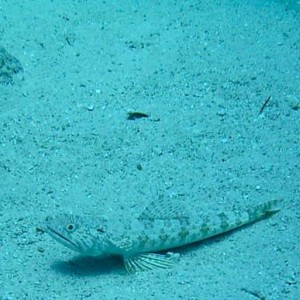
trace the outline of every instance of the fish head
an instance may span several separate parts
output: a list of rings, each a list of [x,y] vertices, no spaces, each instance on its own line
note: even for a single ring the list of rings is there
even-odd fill
[[[100,256],[105,255],[109,238],[107,231],[107,219],[104,217],[98,217],[92,220],[90,216],[84,216],[69,214],[64,214],[53,217],[47,217],[45,225],[43,229],[55,240],[66,247],[80,253],[80,254],[90,256]]]

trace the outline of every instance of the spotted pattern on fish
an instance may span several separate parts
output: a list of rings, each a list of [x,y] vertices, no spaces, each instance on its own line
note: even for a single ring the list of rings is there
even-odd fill
[[[277,207],[278,201],[274,200],[249,208],[238,207],[234,206],[230,211],[219,211],[213,205],[204,207],[192,217],[185,212],[181,207],[171,202],[152,202],[138,217],[131,220],[125,219],[109,219],[105,217],[80,216],[69,214],[65,214],[54,217],[48,217],[45,226],[45,230],[53,238],[65,246],[84,255],[91,256],[98,256],[117,255],[122,257],[126,268],[129,273],[160,268],[168,268],[174,265],[173,260],[166,255],[153,253],[162,251],[200,241],[205,239],[266,218],[271,216],[279,211]]]

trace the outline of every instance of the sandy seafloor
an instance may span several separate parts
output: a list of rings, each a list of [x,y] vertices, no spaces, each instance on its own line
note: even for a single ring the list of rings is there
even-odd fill
[[[238,299],[253,300],[300,299],[300,226],[300,20],[299,3],[288,1],[239,0],[165,1],[2,1],[0,5],[0,45],[21,62],[24,72],[14,77],[14,84],[0,85],[0,177],[0,299],[208,299]],[[273,199],[281,199],[281,212],[269,219],[210,241],[179,249],[180,259],[175,268],[127,275],[120,260],[112,259],[101,260],[81,258],[38,230],[43,224],[45,217],[63,212],[86,213],[96,216],[104,213],[115,218],[122,214],[133,218],[151,201],[159,201],[160,197],[176,199],[197,208],[205,201],[241,203],[250,206]],[[131,121],[126,118],[129,111],[145,112],[151,117]],[[270,101],[260,115],[259,110],[270,95]]]

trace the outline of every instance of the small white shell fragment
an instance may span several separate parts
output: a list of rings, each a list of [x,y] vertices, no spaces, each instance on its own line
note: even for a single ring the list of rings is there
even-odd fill
[[[89,111],[93,111],[95,106],[93,106],[95,105],[91,103],[86,105],[85,104],[85,108]]]
[[[95,107],[94,104],[91,103],[87,104],[77,103],[77,107],[80,108],[82,108],[89,111],[93,111]]]

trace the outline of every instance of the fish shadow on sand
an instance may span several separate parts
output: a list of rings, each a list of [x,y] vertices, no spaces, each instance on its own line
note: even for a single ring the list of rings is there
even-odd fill
[[[55,271],[67,275],[85,276],[110,275],[117,274],[126,273],[126,270],[124,269],[122,259],[119,257],[111,256],[103,258],[104,257],[102,257],[74,256],[70,260],[66,261],[59,260],[52,263],[51,268]]]

